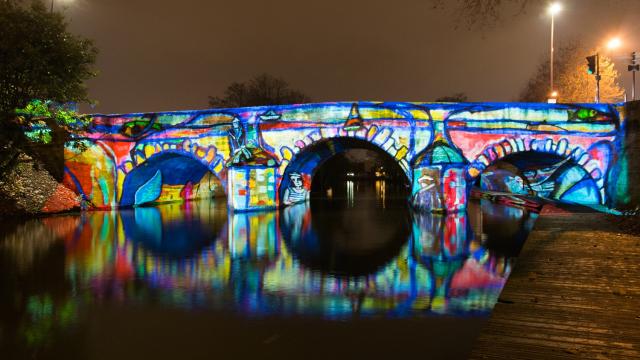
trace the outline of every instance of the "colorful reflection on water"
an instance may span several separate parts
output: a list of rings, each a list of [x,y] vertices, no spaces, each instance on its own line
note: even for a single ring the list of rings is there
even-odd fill
[[[346,186],[346,197],[321,199],[271,212],[227,213],[224,200],[169,204],[116,211],[56,216],[28,222],[5,237],[0,246],[2,256],[4,319],[11,332],[18,330],[31,343],[43,342],[54,328],[67,327],[87,308],[95,309],[106,304],[137,305],[153,304],[178,309],[227,312],[250,317],[273,316],[305,316],[345,320],[355,317],[391,317],[395,318],[446,315],[462,317],[488,315],[494,306],[512,268],[513,262],[536,216],[522,209],[493,204],[484,200],[471,202],[467,213],[447,215],[411,212],[406,206],[406,200],[389,197],[390,187],[379,182],[369,189],[351,181]],[[32,278],[29,273],[43,271],[41,263],[59,263],[52,275],[56,284],[24,283]],[[363,191],[371,193],[370,197],[352,195]]]

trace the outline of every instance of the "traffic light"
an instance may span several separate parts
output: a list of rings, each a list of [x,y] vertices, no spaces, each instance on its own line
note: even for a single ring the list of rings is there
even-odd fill
[[[597,69],[597,55],[587,56],[586,58],[588,65],[588,71],[587,69],[588,74],[595,74]]]

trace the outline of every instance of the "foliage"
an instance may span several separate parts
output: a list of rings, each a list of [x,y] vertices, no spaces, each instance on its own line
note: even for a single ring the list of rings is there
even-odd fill
[[[288,83],[284,79],[264,73],[253,77],[249,81],[242,83],[234,82],[228,86],[224,93],[224,97],[209,97],[209,106],[216,108],[225,108],[270,105],[280,105],[310,102],[310,98],[302,92],[298,90],[290,88]]]
[[[73,110],[61,105],[55,104],[50,101],[32,100],[25,108],[16,110],[16,122],[23,127],[23,132],[28,139],[33,142],[43,144],[52,144],[54,140],[52,136],[52,126],[67,133],[84,129],[90,124],[90,119],[79,115]],[[83,148],[84,143],[78,140],[71,143],[76,148]],[[69,139],[66,138],[62,139],[57,139],[65,142]]]
[[[554,86],[559,94],[558,102],[568,103],[586,103],[594,101],[596,90],[596,83],[594,75],[587,74],[587,66],[586,57],[594,54],[596,50],[590,50],[577,43],[573,43],[558,49],[554,61]],[[624,91],[618,83],[619,74],[610,58],[600,53],[600,72],[602,77],[600,83],[600,101],[609,103],[623,101]],[[549,85],[549,60],[542,60],[535,74],[530,80],[521,94],[520,100],[528,102],[544,102],[548,98],[550,90]]]
[[[439,97],[434,101],[438,102],[466,102],[468,101],[468,97],[465,93],[461,92],[446,96]]]
[[[7,159],[14,158],[21,152],[37,155],[31,149],[33,144],[23,130],[41,127],[48,114],[56,121],[48,121],[49,131],[37,131],[36,136],[48,143],[61,143],[67,136],[70,122],[75,122],[77,117],[64,111],[54,110],[49,106],[52,102],[62,104],[69,102],[88,101],[84,81],[96,75],[93,66],[98,52],[91,41],[74,35],[67,31],[67,24],[62,14],[48,11],[42,2],[34,1],[30,4],[15,0],[0,1],[0,73],[0,160],[0,174],[5,170]],[[15,109],[21,109],[27,111],[17,120]],[[29,103],[35,99],[47,99],[47,102]],[[38,116],[29,116],[28,111],[34,111]]]

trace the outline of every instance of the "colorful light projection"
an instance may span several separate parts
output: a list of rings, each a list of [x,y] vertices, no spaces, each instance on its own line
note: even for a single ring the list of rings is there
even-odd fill
[[[516,194],[533,196],[575,203],[588,204],[603,204],[603,189],[600,189],[601,184],[590,174],[586,168],[569,158],[564,158],[556,154],[547,154],[547,156],[540,156],[533,150],[508,155],[489,166],[481,175],[480,188],[487,191],[509,192]],[[609,152],[606,147],[600,152],[593,151],[595,155]]]
[[[95,208],[108,208],[225,195],[231,209],[242,210],[264,209],[305,201],[315,169],[327,157],[349,148],[368,146],[385,152],[395,160],[413,182],[413,202],[417,207],[434,211],[456,212],[464,209],[469,188],[487,169],[511,155],[526,152],[540,159],[555,158],[558,171],[536,167],[519,169],[518,175],[530,175],[492,180],[485,176],[484,186],[520,192],[531,192],[565,201],[611,205],[619,195],[609,184],[625,184],[627,172],[619,169],[618,154],[625,129],[614,106],[602,104],[439,103],[357,102],[353,103],[329,103],[141,114],[93,115],[91,129],[76,136],[86,142],[88,150],[66,149],[66,170],[65,185],[81,194]]]
[[[457,212],[462,211],[466,208],[467,200],[467,186],[465,175],[466,161],[459,152],[454,149],[444,139],[440,138],[435,141],[417,157],[413,164],[414,173],[412,197],[412,202],[415,207],[434,212]]]
[[[66,271],[74,290],[93,292],[78,298],[109,299],[125,303],[139,303],[143,297],[158,296],[164,304],[189,308],[235,309],[247,315],[294,314],[340,318],[358,315],[413,316],[417,314],[445,314],[461,316],[485,314],[491,311],[511,269],[511,258],[488,251],[477,234],[483,232],[482,218],[461,213],[446,215],[414,214],[412,232],[397,254],[371,273],[354,276],[338,276],[308,268],[299,260],[296,247],[286,244],[281,233],[286,230],[292,244],[304,242],[307,248],[323,241],[311,224],[313,220],[308,204],[290,206],[282,211],[227,213],[224,204],[213,205],[205,201],[161,205],[156,208],[145,208],[116,212],[93,212],[80,217],[68,216],[48,219],[47,224],[66,239]],[[527,215],[522,209],[509,214],[518,222]],[[205,239],[197,244],[181,240],[195,237]]]

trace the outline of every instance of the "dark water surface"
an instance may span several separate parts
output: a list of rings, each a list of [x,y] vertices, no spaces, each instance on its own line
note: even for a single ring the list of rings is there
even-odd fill
[[[470,204],[468,213],[445,216],[413,212],[388,184],[380,180],[374,184],[348,182],[325,198],[273,212],[228,213],[223,199],[113,211],[49,217],[17,224],[3,223],[0,239],[0,359],[27,358],[83,359],[339,358],[350,357],[395,357],[404,355],[446,359],[465,358],[494,305],[536,216],[524,210],[475,200]]]

